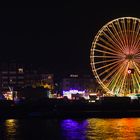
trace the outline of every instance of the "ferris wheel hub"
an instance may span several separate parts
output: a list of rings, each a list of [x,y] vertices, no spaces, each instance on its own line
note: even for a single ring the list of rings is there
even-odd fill
[[[134,56],[136,55],[132,54],[128,54],[127,56],[126,54],[126,59],[130,60],[134,59]]]

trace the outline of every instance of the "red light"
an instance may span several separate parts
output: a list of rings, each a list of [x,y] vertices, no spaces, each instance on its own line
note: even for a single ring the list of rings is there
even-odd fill
[[[129,74],[131,74],[131,70],[129,68],[128,73]]]
[[[134,74],[134,69],[128,69],[127,73],[128,71],[128,74]]]

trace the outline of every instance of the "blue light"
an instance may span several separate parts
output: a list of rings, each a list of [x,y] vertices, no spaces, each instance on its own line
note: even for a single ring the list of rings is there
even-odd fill
[[[61,132],[63,132],[63,136],[66,138],[69,138],[71,140],[85,140],[86,138],[86,131],[88,124],[88,122],[86,120],[82,121],[78,121],[70,119],[66,119],[68,120],[63,120],[61,123],[61,127],[63,131]]]

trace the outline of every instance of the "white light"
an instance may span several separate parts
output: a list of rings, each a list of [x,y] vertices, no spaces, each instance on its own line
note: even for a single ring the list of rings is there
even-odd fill
[[[85,93],[85,91],[71,90],[68,90],[70,91],[63,91],[63,94],[67,93],[70,94],[75,94],[79,93],[80,94]]]
[[[128,74],[132,73],[131,72],[131,70],[128,70]]]
[[[71,73],[70,77],[78,77],[78,75],[72,74]]]

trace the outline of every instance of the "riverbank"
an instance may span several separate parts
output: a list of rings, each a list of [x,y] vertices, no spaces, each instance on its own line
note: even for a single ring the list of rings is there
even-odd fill
[[[104,102],[96,102],[92,103],[85,100],[75,100],[55,99],[50,99],[46,98],[48,99],[41,99],[33,101],[26,101],[20,102],[16,104],[15,102],[11,101],[1,101],[0,104],[0,118],[20,118],[29,117],[27,118],[33,117],[37,117],[56,118],[71,118],[76,117],[80,118],[85,117],[102,117],[100,118],[107,117],[140,117],[140,105],[139,101],[129,102],[120,102],[118,99],[118,102],[108,102],[110,101]]]

